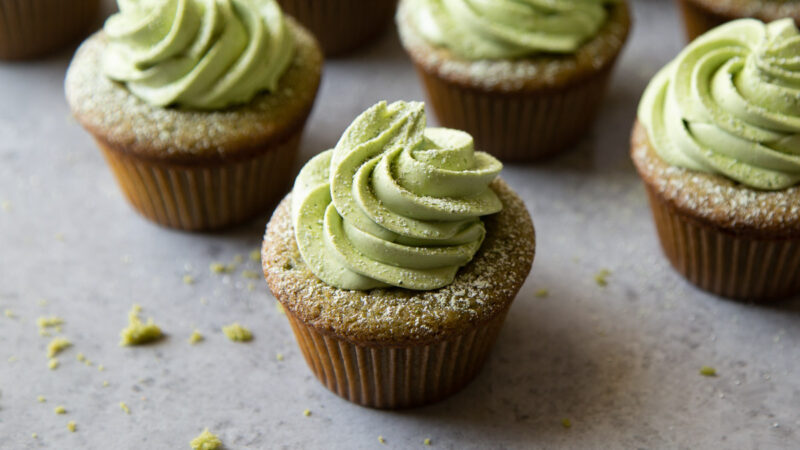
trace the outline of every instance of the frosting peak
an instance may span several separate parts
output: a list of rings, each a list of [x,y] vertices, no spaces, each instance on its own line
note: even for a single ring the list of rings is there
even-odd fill
[[[451,283],[459,268],[470,261],[481,245],[485,232],[480,216],[496,213],[503,209],[500,200],[488,186],[502,168],[502,164],[490,155],[474,151],[472,136],[460,131],[442,128],[426,128],[424,104],[416,102],[380,102],[361,114],[347,129],[334,149],[322,153],[309,161],[298,176],[292,194],[292,218],[299,250],[312,272],[328,284],[344,289],[367,289],[390,286],[421,290],[435,289]]]
[[[196,109],[221,109],[228,106],[249,102],[258,92],[274,90],[291,61],[294,49],[293,37],[275,0],[118,0],[120,12],[110,17],[104,27],[109,43],[104,57],[103,68],[108,78],[125,83],[131,92],[150,104],[161,106],[177,105]]]
[[[741,19],[721,26],[696,39],[669,64],[658,73],[646,90],[639,107],[638,118],[647,130],[651,142],[660,157],[672,165],[700,171],[719,174],[756,189],[775,190],[784,189],[800,182],[800,33],[791,19],[783,19],[768,24],[752,19]]]
[[[406,0],[411,2],[412,19],[416,28],[426,39],[434,44],[447,47],[459,56],[468,59],[511,59],[539,53],[573,53],[584,43],[596,35],[607,19],[606,5],[620,0]]]

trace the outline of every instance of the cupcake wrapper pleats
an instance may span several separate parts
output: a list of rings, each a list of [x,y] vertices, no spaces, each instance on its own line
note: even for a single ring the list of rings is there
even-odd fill
[[[504,321],[507,311],[503,311],[488,322],[478,325],[470,331],[449,340],[420,345],[399,346],[357,345],[340,338],[327,335],[304,323],[287,310],[287,316],[306,361],[319,380],[329,389],[338,395],[354,403],[374,408],[393,409],[419,406],[437,401],[460,390],[474,378],[483,366]]]
[[[648,193],[658,234],[665,254],[677,271],[700,288],[724,297],[752,301],[766,301],[784,298],[800,293],[800,239],[759,239],[748,236],[732,234],[700,223],[680,214],[648,189]]]
[[[88,32],[98,16],[100,0],[0,0],[0,59],[21,59],[39,56],[63,47],[78,39]]]
[[[684,24],[688,41],[691,41],[700,35],[713,28],[731,19],[729,19],[700,7],[690,0],[676,0],[682,16],[684,20]]]
[[[278,0],[284,11],[295,18],[315,35],[323,48],[326,56],[333,56],[342,54],[355,49],[368,41],[384,29],[393,16],[396,8],[396,0],[288,0]]]
[[[301,131],[299,130],[284,142],[259,153],[247,159],[195,166],[184,166],[143,159],[109,147],[101,141],[97,141],[123,192],[135,209],[148,219],[165,226],[193,231],[217,229],[243,222],[261,213],[285,194],[292,180],[292,169],[298,150]]]
[[[467,131],[474,137],[477,149],[488,152],[505,161],[532,161],[552,155],[574,144],[585,136],[593,123],[607,87],[613,63],[592,76],[558,89],[543,89],[531,92],[500,93],[463,86],[441,78],[418,65],[417,69],[427,90],[428,96],[439,121],[443,126]]]

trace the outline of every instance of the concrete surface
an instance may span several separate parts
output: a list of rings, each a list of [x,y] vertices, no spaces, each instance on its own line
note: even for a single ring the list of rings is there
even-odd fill
[[[385,437],[385,448],[423,448],[423,439],[430,438],[434,448],[671,448],[800,449],[800,301],[767,308],[731,302],[699,292],[678,276],[661,256],[642,188],[628,158],[628,137],[638,99],[649,77],[683,46],[682,31],[670,1],[635,1],[636,24],[594,132],[570,153],[537,166],[507,165],[503,175],[527,202],[538,230],[539,244],[533,272],[516,301],[488,364],[478,378],[460,394],[430,407],[398,412],[375,411],[354,406],[330,393],[312,376],[262,279],[247,279],[242,270],[259,270],[247,254],[257,248],[268,216],[228,233],[188,234],[160,228],[142,219],[125,203],[104,161],[87,134],[70,118],[62,93],[62,80],[71,50],[39,62],[0,65],[0,312],[9,309],[12,317],[0,316],[0,449],[181,449],[206,426],[220,435],[228,448],[382,448],[377,436]],[[353,116],[380,99],[423,99],[423,93],[392,29],[378,43],[346,59],[331,61],[302,147],[303,160],[333,145]],[[118,336],[135,301],[170,335],[161,344],[138,348],[119,348]],[[36,317],[55,314],[64,318],[63,334],[75,344],[60,356],[61,367],[48,371],[45,350],[49,338],[38,336]],[[237,344],[226,341],[219,328],[238,320],[256,334],[253,343]],[[240,253],[246,261],[232,274],[216,275],[209,271],[210,262],[231,262]],[[593,276],[602,269],[611,270],[607,287],[597,286]],[[195,327],[207,338],[193,347],[186,340]],[[718,377],[702,377],[698,370],[705,365],[716,367]],[[75,359],[80,351],[95,364],[89,368]],[[64,404],[68,414],[55,415],[53,408]],[[65,428],[70,419],[78,424],[75,434]],[[183,284],[185,273],[194,276],[195,284]],[[130,416],[119,408],[121,400],[130,406]],[[540,289],[549,289],[546,299],[535,296]]]

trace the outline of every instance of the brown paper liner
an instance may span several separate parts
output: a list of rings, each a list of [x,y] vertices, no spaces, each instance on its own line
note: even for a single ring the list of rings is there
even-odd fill
[[[113,148],[98,140],[98,144],[111,168],[125,196],[138,212],[154,222],[169,227],[194,231],[217,229],[241,223],[261,213],[285,194],[292,179],[292,169],[298,150],[301,133],[301,129],[285,141],[243,160],[225,161],[195,166],[182,166],[160,161],[141,158]]]
[[[0,0],[0,59],[21,59],[39,56],[63,47],[84,36],[95,23],[99,9],[100,0]]]
[[[382,31],[393,17],[396,7],[396,0],[279,0],[279,4],[286,13],[294,17],[315,35],[323,48],[326,56],[337,56],[355,49],[368,41]]]
[[[695,221],[677,212],[648,188],[648,194],[657,230],[664,253],[678,272],[700,288],[724,297],[750,301],[764,301],[781,299],[800,293],[800,239],[773,239],[733,234]]]
[[[425,86],[431,103],[441,126],[463,130],[473,135],[477,150],[486,151],[505,161],[532,161],[552,155],[572,145],[585,136],[593,123],[610,78],[613,63],[594,75],[559,89],[542,89],[530,92],[502,93],[459,85],[426,71],[421,65],[417,65],[417,70]]]
[[[688,41],[692,41],[698,36],[715,27],[732,19],[712,12],[698,5],[694,2],[690,0],[676,0],[679,6],[684,22],[685,29]]]
[[[449,339],[424,345],[392,346],[359,345],[337,337],[323,334],[310,325],[304,323],[287,310],[286,314],[305,359],[312,371],[325,386],[338,395],[354,403],[372,408],[394,409],[418,406],[438,401],[461,390],[476,376],[484,364],[505,319],[506,311],[502,312],[486,323],[480,324],[468,332]]]

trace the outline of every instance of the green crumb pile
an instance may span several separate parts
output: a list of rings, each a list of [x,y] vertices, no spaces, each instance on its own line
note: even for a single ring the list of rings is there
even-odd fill
[[[104,387],[108,387],[110,385],[108,381],[103,381],[102,386]]]
[[[54,357],[72,345],[70,341],[66,339],[61,337],[57,337],[52,340],[48,345],[47,350],[47,355],[49,359]]]
[[[100,364],[97,368],[99,372],[105,371],[105,369],[104,365]]]
[[[64,320],[59,317],[53,316],[51,317],[39,317],[37,320],[37,324],[40,329],[44,329],[54,327],[59,327],[64,324]]]
[[[60,405],[54,408],[55,415],[56,414],[62,415],[67,413],[66,408],[63,406]]]
[[[571,428],[572,424],[571,420],[569,418],[566,418],[562,419],[561,423],[564,428]]]
[[[311,412],[309,409],[305,409],[303,412],[303,415],[307,417],[311,416],[312,413]]]
[[[382,435],[379,435],[378,438],[378,442],[385,445],[386,441]]]
[[[222,450],[222,444],[221,440],[217,436],[213,434],[206,428],[202,433],[191,441],[190,445],[193,450]]]
[[[67,424],[67,428],[69,431],[74,433],[76,431],[77,427],[75,421],[69,421]]]
[[[50,370],[54,370],[58,368],[60,364],[57,358],[50,358],[48,362],[48,367]]]
[[[187,274],[183,276],[183,283],[187,285],[191,285],[194,284],[195,280],[193,276]]]
[[[598,286],[604,287],[608,285],[608,282],[607,278],[611,275],[611,272],[607,269],[602,269],[594,276],[594,280]]]
[[[277,353],[276,356],[277,361],[283,361],[284,359],[284,355],[281,353]]]
[[[129,406],[124,402],[120,402],[119,405],[122,411],[129,415],[131,413],[130,410]]]
[[[535,293],[536,297],[543,298],[548,297],[549,293],[549,290],[547,289],[540,289]]]
[[[261,255],[260,250],[252,250],[249,255],[251,260],[256,262],[260,262],[261,260]]]
[[[15,313],[10,309],[5,309],[4,311],[4,315],[9,318],[13,318],[12,319],[16,317]]]
[[[424,438],[423,444],[427,446],[428,446],[432,445],[431,440],[432,439],[427,438],[425,440]]]
[[[718,375],[715,368],[708,366],[702,366],[700,370],[700,374],[704,376],[710,377],[714,377]]]
[[[37,397],[37,401],[41,403],[42,403],[46,402],[46,398],[44,396],[40,395]]]
[[[209,269],[212,273],[217,274],[223,274],[232,272],[235,270],[235,266],[231,265],[227,265],[218,262],[210,263]]]
[[[204,336],[198,331],[194,330],[190,336],[188,340],[189,343],[193,345],[198,343],[204,340]]]
[[[223,332],[229,340],[236,342],[246,342],[251,341],[253,337],[251,331],[241,325],[237,322],[230,325],[225,326],[221,327]]]
[[[34,439],[38,439],[38,434],[34,432],[34,433],[31,434],[31,437]]]
[[[160,328],[154,323],[152,318],[148,318],[146,323],[142,322],[139,316],[142,308],[138,305],[134,305],[129,315],[129,325],[119,333],[121,337],[120,345],[125,346],[140,345],[156,341],[162,338],[163,334]]]

